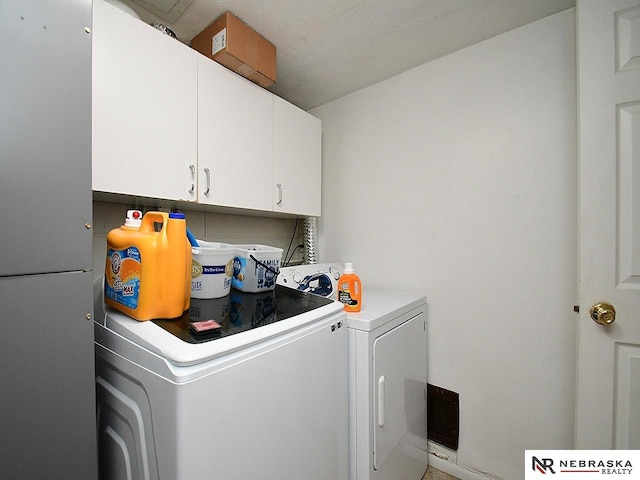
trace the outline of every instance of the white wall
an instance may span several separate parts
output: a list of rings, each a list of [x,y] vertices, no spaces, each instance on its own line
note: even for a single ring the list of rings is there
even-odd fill
[[[493,38],[311,111],[323,121],[323,216],[319,222],[319,261],[352,261],[363,282],[364,304],[368,287],[425,292],[429,305],[429,382],[460,393],[460,443],[456,460],[460,467],[497,479],[512,480],[524,477],[524,450],[571,448],[573,444],[575,353],[576,247],[576,102],[574,9]]]

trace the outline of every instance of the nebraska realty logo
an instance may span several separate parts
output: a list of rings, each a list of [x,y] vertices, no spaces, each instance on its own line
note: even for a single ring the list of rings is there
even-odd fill
[[[608,478],[640,478],[640,451],[635,450],[528,450],[525,453],[525,480],[556,478],[567,480],[575,479]]]

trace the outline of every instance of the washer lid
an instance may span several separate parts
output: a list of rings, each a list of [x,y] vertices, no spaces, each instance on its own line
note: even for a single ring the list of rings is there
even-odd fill
[[[105,321],[106,327],[133,342],[161,356],[173,364],[180,366],[194,365],[289,332],[343,311],[343,304],[318,296],[284,287],[276,286],[276,290],[265,293],[248,293],[232,290],[231,294],[221,299],[193,302],[190,309],[177,319],[165,320],[138,321],[111,308],[107,310]],[[190,322],[214,319],[223,327],[212,334],[198,335],[189,328]]]
[[[369,332],[393,320],[401,315],[426,303],[426,297],[418,294],[386,291],[370,291],[363,288],[362,297],[362,306],[360,312],[352,313],[347,313],[347,324],[348,328],[365,331]]]

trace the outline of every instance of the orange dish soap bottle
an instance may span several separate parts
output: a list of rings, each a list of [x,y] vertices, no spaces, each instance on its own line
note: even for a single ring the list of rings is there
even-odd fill
[[[338,284],[338,300],[344,304],[344,310],[347,312],[358,312],[361,310],[362,300],[362,291],[361,282],[358,276],[354,272],[352,263],[345,263],[345,267],[343,273],[340,278]]]

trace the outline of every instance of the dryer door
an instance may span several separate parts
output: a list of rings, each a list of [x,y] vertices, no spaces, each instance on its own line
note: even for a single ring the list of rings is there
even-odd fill
[[[374,397],[373,423],[374,427],[374,469],[378,470],[406,433],[413,428],[415,423],[426,408],[425,390],[427,381],[426,334],[426,318],[422,312],[376,339],[373,346]]]

